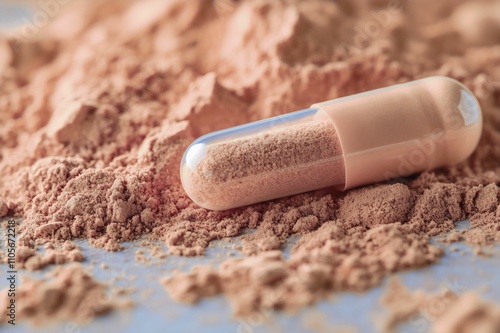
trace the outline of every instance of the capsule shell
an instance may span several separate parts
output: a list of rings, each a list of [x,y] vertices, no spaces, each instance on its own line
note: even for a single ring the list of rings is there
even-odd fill
[[[479,141],[482,129],[482,116],[479,103],[472,93],[461,83],[448,77],[431,77],[321,103],[314,105],[326,112],[334,124],[342,146],[346,173],[344,189],[391,179],[441,167],[454,165],[466,159],[475,149]]]
[[[470,91],[459,82],[446,77],[432,77],[316,104],[308,109],[208,134],[197,139],[187,148],[181,163],[181,178],[184,189],[191,199],[202,207],[214,210],[224,210],[317,189],[334,186],[342,190],[408,175],[440,167],[453,165],[466,159],[476,147],[482,131],[482,118],[479,103]]]

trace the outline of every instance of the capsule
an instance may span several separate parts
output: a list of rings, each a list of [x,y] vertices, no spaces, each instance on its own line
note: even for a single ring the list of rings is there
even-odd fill
[[[466,87],[457,81],[446,77],[431,77],[315,104],[307,109],[207,134],[194,141],[187,149],[182,159],[180,170],[183,187],[190,198],[201,207],[213,210],[224,210],[327,187],[335,187],[342,190],[405,176],[441,167],[454,165],[466,159],[474,150],[478,143],[482,129],[482,116],[478,101]]]

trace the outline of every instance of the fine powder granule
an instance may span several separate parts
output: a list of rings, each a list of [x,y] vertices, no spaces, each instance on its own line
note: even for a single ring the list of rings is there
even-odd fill
[[[275,128],[264,133],[259,133],[227,142],[208,144],[204,157],[193,170],[187,168],[183,181],[186,191],[202,202],[208,202],[215,207],[232,207],[235,203],[242,207],[257,196],[260,202],[288,194],[301,193],[311,189],[317,189],[344,183],[344,169],[342,151],[334,126],[328,118],[321,121],[314,120],[289,126],[284,128]]]
[[[387,13],[389,1],[377,1],[365,4],[349,1],[276,1],[266,0],[233,2],[221,12],[220,1],[148,1],[137,2],[101,1],[76,3],[34,36],[24,37],[22,30],[0,38],[0,214],[23,218],[18,228],[18,260],[23,268],[34,269],[63,262],[83,260],[80,251],[65,241],[82,237],[92,244],[112,251],[121,250],[120,242],[144,236],[165,242],[171,255],[202,255],[211,241],[241,234],[248,227],[256,232],[242,236],[242,252],[250,257],[226,260],[218,270],[206,267],[160,279],[173,298],[188,302],[224,292],[240,316],[261,308],[293,309],[309,304],[339,290],[365,290],[397,270],[421,267],[436,262],[443,252],[439,246],[428,243],[431,236],[445,237],[457,221],[469,219],[472,227],[448,239],[464,240],[478,247],[500,240],[500,163],[500,21],[489,7],[499,2],[434,1],[402,2],[376,35],[362,33],[373,11]],[[317,102],[433,75],[446,75],[465,83],[479,99],[484,115],[484,131],[477,150],[467,161],[457,166],[423,173],[394,183],[377,184],[341,193],[327,189],[228,211],[205,211],[191,202],[181,187],[178,168],[183,151],[195,137],[216,130],[304,108]],[[280,246],[292,235],[302,235],[285,261]],[[35,314],[43,315],[37,294],[31,293],[22,301],[32,305]],[[44,259],[38,248],[45,243],[51,257]],[[445,23],[431,35],[427,32],[437,22]],[[465,15],[480,23],[471,30]]]

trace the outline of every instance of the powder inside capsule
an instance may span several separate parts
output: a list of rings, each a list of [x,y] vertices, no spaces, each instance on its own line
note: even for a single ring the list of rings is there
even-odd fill
[[[189,174],[183,181],[187,191],[202,202],[208,201],[220,208],[229,208],[327,187],[342,184],[344,180],[344,169],[341,146],[333,124],[327,119],[302,123],[276,129],[271,129],[266,132],[207,146],[206,156],[196,167],[194,171],[186,170]]]

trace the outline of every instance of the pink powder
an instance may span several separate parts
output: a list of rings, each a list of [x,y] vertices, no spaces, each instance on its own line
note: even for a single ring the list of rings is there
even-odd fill
[[[66,240],[86,238],[91,244],[114,251],[121,250],[120,242],[145,236],[166,242],[172,255],[201,255],[213,240],[236,236],[249,227],[256,231],[243,237],[242,251],[251,257],[226,260],[217,271],[205,267],[161,280],[174,299],[191,302],[222,292],[229,298],[240,316],[261,308],[290,309],[302,307],[339,290],[366,290],[397,270],[426,266],[440,258],[443,250],[429,243],[429,238],[452,230],[456,221],[469,218],[473,227],[459,236],[479,247],[499,240],[500,124],[500,72],[498,68],[498,18],[490,18],[489,1],[476,5],[480,7],[469,11],[472,2],[432,1],[407,2],[378,36],[361,40],[354,29],[373,19],[370,12],[385,4],[379,1],[362,6],[348,1],[244,1],[223,11],[208,0],[155,2],[110,1],[75,4],[31,40],[0,37],[0,117],[0,216],[7,214],[23,218],[19,227],[18,252],[21,267],[34,269],[53,264],[83,260],[77,249],[65,249]],[[303,108],[317,102],[432,75],[446,75],[462,81],[479,97],[484,114],[484,133],[477,150],[467,161],[455,167],[426,172],[397,184],[378,184],[340,194],[327,189],[228,211],[215,212],[202,209],[189,200],[181,187],[178,168],[182,153],[194,138],[208,132]],[[309,153],[321,158],[325,151],[338,149],[332,135],[312,135],[308,130],[283,137],[306,137],[326,150],[308,147],[292,158],[254,159],[264,171],[273,163],[305,159]],[[342,175],[337,161],[315,166],[321,171],[308,181],[318,182],[319,176],[340,179]],[[469,20],[443,19],[447,12],[452,18],[467,14],[490,25],[478,25],[474,33],[462,24]],[[286,261],[279,250],[290,235],[303,235]],[[36,314],[45,314],[37,293],[29,293]],[[42,258],[36,247],[45,243],[50,250],[48,258]],[[435,22],[443,22],[443,30],[429,37]],[[249,173],[244,164],[237,172]],[[70,277],[55,281],[58,287]],[[220,179],[229,177],[221,168]],[[266,180],[276,185],[274,175]]]

